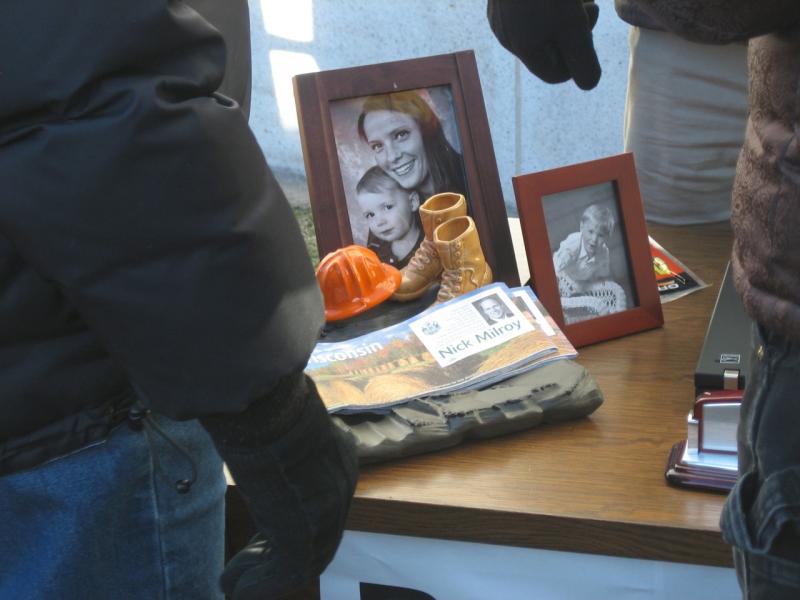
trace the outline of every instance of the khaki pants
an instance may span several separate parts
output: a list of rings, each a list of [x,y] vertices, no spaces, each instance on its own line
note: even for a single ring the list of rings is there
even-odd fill
[[[630,62],[624,133],[626,150],[634,153],[647,220],[677,225],[728,220],[730,213],[730,200],[736,162],[743,140],[747,115],[746,90],[746,45],[740,44],[717,46],[691,43],[669,33],[633,27],[630,34]]]

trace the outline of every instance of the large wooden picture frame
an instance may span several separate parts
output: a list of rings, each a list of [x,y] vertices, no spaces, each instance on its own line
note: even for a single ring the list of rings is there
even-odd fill
[[[541,172],[514,177],[513,182],[532,283],[537,294],[573,344],[577,347],[661,326],[663,320],[637,178],[632,153],[614,156]]]
[[[410,201],[412,211],[426,200],[430,192],[463,192],[467,199],[468,213],[475,221],[484,254],[494,273],[494,279],[515,287],[520,283],[475,59],[472,50],[457,53],[299,75],[294,78],[295,97],[311,205],[320,257],[343,246],[355,243],[375,248],[383,262],[402,261],[402,255],[388,260],[380,253],[395,245],[377,238],[384,233],[369,225],[367,219],[376,217],[359,193],[369,193],[367,170],[372,170],[378,185],[399,195],[398,206]],[[409,122],[416,120],[424,151],[402,155],[400,167],[387,167],[393,141],[414,134],[385,127],[388,137],[382,138],[368,130],[371,121],[378,121],[375,110],[397,116],[396,107],[409,99],[429,115],[421,118],[403,112],[398,118]],[[446,147],[457,168],[448,170],[439,166],[439,147]],[[436,186],[430,185],[433,175],[421,187],[412,177],[417,172],[427,174],[439,173]],[[415,211],[412,217],[421,236],[419,217]],[[440,175],[455,170],[457,175]],[[431,141],[436,133],[438,141]]]

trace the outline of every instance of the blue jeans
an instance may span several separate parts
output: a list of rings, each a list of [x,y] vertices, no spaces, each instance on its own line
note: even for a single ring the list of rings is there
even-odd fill
[[[27,471],[0,477],[0,598],[19,600],[126,600],[222,599],[218,583],[224,560],[224,496],[226,488],[221,461],[207,434],[197,421],[177,422],[150,414],[139,431],[124,424],[115,429],[105,442],[95,444]],[[198,476],[187,494],[178,493],[175,481],[190,478],[193,470],[187,455],[194,461]],[[184,455],[154,428],[153,423],[187,451]]]
[[[756,329],[755,336],[753,366],[743,399],[738,435],[740,478],[726,501],[720,522],[725,540],[734,546],[734,557],[743,597],[749,600],[795,600],[800,598],[800,391],[800,345],[771,332]]]

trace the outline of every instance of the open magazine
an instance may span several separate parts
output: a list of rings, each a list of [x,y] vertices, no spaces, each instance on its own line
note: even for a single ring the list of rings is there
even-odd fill
[[[510,288],[498,282],[433,307],[401,323],[343,342],[317,343],[306,368],[306,373],[314,380],[329,412],[376,411],[415,398],[447,394],[459,390],[482,388],[550,361],[575,356],[576,352],[529,288]]]
[[[540,327],[545,334],[550,338],[550,342],[554,345],[556,351],[545,354],[530,362],[516,372],[509,372],[505,375],[509,376],[527,371],[534,367],[538,367],[546,363],[565,358],[573,358],[577,356],[577,352],[538,298],[529,287],[511,288],[511,295],[513,300],[528,319]]]

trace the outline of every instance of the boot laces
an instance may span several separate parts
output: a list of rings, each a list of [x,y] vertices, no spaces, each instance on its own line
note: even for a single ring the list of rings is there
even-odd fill
[[[441,281],[441,286],[438,295],[440,300],[442,298],[450,299],[455,297],[461,286],[462,277],[462,273],[460,269],[455,269],[449,270],[445,269],[442,274]]]
[[[417,250],[408,263],[409,268],[419,270],[430,264],[434,258],[438,256],[435,245],[432,241],[425,239],[421,243]]]

